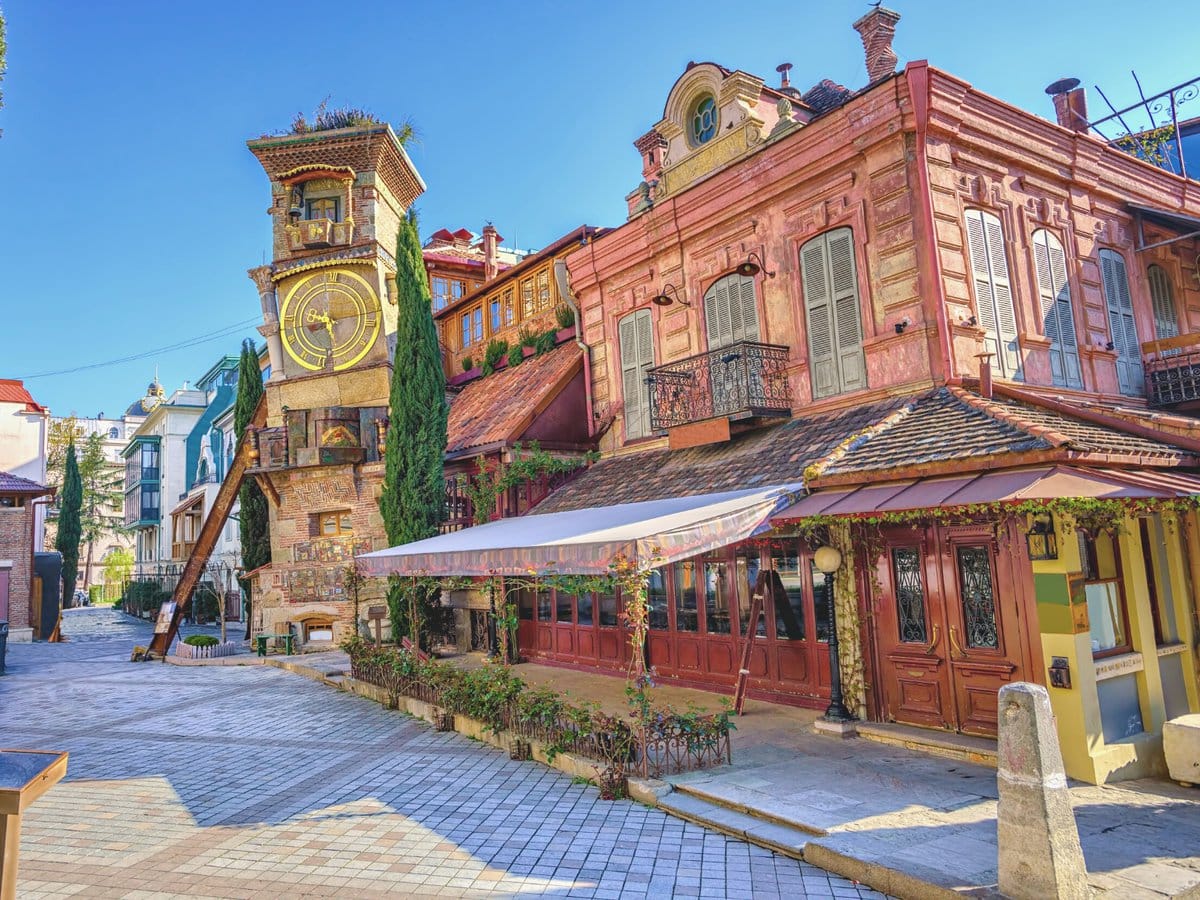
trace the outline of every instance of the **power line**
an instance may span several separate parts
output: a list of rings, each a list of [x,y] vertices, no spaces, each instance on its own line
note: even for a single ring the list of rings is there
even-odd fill
[[[259,321],[257,318],[251,318],[228,326],[166,346],[123,357],[101,362],[93,363],[66,369],[19,376],[21,380],[27,381],[32,379],[62,375],[118,365],[147,358],[159,354],[188,348],[230,336],[240,330]]]

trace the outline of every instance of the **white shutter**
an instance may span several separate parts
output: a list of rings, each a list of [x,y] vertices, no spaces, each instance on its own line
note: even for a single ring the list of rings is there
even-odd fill
[[[801,248],[800,255],[808,338],[809,360],[814,400],[840,393],[863,388],[867,386],[858,288],[851,228],[840,228],[810,240]]]
[[[985,332],[985,343],[989,352],[994,353],[993,368],[1001,377],[1020,378],[1020,359],[1012,291],[1004,248],[1003,230],[999,219],[994,215],[978,210],[967,210],[965,216],[967,227],[968,247],[979,322]]]
[[[758,341],[760,337],[760,331],[757,314],[755,278],[741,275],[730,276],[732,285],[731,290],[731,298],[740,308],[742,331],[739,340]]]
[[[1139,341],[1136,329],[1126,267],[1123,257],[1114,251],[1103,248],[1099,254],[1102,272],[1102,281],[1113,344],[1117,354],[1117,370],[1120,393],[1139,396],[1144,390]]]
[[[1063,247],[1056,237],[1045,230],[1038,230],[1032,235],[1041,311],[1045,334],[1052,344],[1049,351],[1053,384],[1065,387],[1082,387],[1078,349]]]
[[[653,365],[653,351],[652,318],[649,310],[640,310],[622,319],[618,324],[623,392],[626,440],[649,434],[649,397],[646,382],[647,372]]]
[[[1169,279],[1164,269],[1158,265],[1151,265],[1147,271],[1153,308],[1156,340],[1161,340],[1178,336],[1180,332],[1177,313]]]
[[[838,372],[840,379],[840,391],[845,392],[866,387],[865,361],[862,344],[862,333],[858,287],[854,256],[853,236],[850,228],[841,228],[827,234],[831,291],[834,302],[834,333],[837,351]]]
[[[824,236],[806,242],[800,251],[803,289],[806,315],[810,370],[812,381],[813,400],[838,394],[839,382],[834,352],[833,314],[826,256],[827,250]]]

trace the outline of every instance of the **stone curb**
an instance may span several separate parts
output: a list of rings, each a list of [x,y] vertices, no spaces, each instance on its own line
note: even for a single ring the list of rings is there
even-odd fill
[[[265,663],[264,659],[248,654],[237,654],[237,655],[204,659],[191,659],[168,655],[162,660],[168,664],[179,666],[236,666],[261,665]]]

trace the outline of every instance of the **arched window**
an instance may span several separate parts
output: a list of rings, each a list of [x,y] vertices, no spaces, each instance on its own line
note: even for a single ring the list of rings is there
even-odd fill
[[[625,432],[626,440],[645,436],[650,433],[650,408],[648,387],[646,383],[647,373],[654,363],[653,344],[653,325],[650,310],[642,309],[624,317],[618,323],[619,347],[623,389]]]
[[[851,229],[847,227],[833,230],[810,240],[801,247],[800,255],[813,400],[867,387],[858,286]]]
[[[1100,249],[1099,256],[1101,266],[1102,284],[1108,315],[1113,347],[1117,353],[1117,369],[1119,389],[1123,394],[1138,395],[1144,391],[1144,385],[1139,340],[1135,323],[1125,261],[1119,253],[1110,249]]]
[[[119,428],[115,427],[110,428],[108,434],[110,439],[119,439],[120,435]]]
[[[1160,265],[1150,265],[1147,270],[1154,317],[1156,339],[1160,340],[1178,336],[1180,332],[1176,308],[1170,281],[1165,270]]]
[[[1021,363],[1013,298],[1004,247],[1004,237],[1001,222],[994,214],[975,209],[967,209],[965,213],[971,272],[979,324],[985,332],[985,344],[988,351],[993,354],[992,370],[1003,377],[1018,379],[1021,375]]]
[[[1062,387],[1081,388],[1082,383],[1076,332],[1063,246],[1053,234],[1043,229],[1034,232],[1032,237],[1040,300],[1040,306],[1045,336],[1052,343],[1049,350],[1053,384]]]
[[[704,296],[704,309],[708,346],[710,350],[745,340],[758,341],[759,335],[754,278],[734,273],[719,279],[710,286]]]

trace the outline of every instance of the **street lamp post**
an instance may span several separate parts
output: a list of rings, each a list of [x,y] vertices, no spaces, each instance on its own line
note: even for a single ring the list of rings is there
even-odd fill
[[[829,648],[831,692],[830,702],[823,717],[825,721],[837,723],[853,722],[855,718],[845,706],[842,691],[835,601],[832,583],[828,592],[829,622],[828,649]],[[832,576],[841,566],[842,556],[837,548],[827,545],[819,548],[814,552],[813,562],[817,569],[828,576]]]

